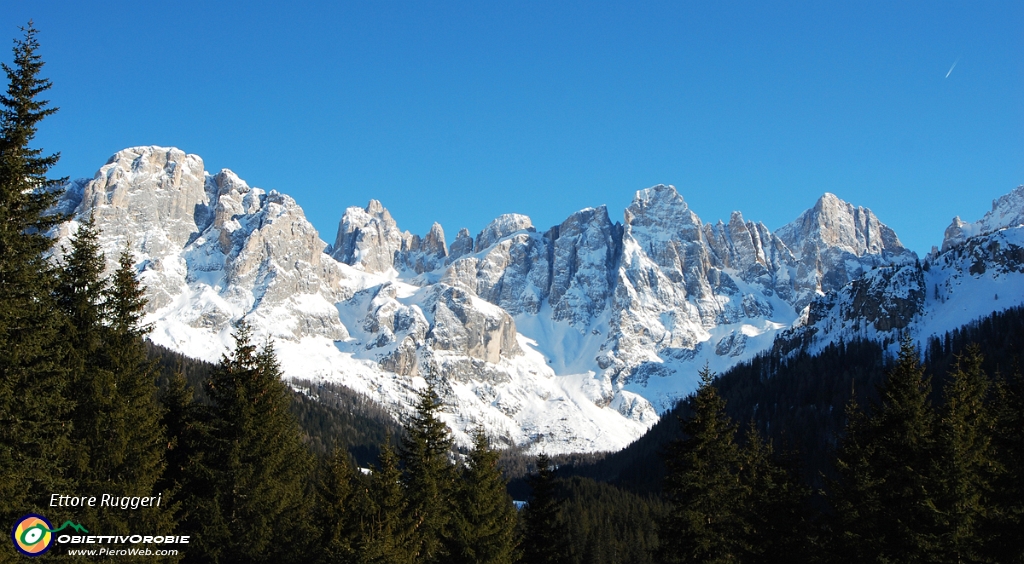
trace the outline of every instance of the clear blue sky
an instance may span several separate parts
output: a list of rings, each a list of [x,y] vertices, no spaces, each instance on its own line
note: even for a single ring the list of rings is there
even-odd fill
[[[116,2],[5,0],[0,6],[0,60],[10,62],[10,42],[30,17],[39,29],[46,74],[55,83],[49,97],[62,111],[45,121],[36,145],[62,154],[58,175],[89,177],[117,150],[133,145],[172,145],[203,157],[209,171],[230,168],[251,184],[293,195],[328,243],[345,208],[379,198],[403,228],[423,235],[434,220],[441,222],[450,243],[460,226],[475,233],[501,212],[527,213],[541,230],[558,223],[575,210],[605,203],[618,221],[636,190],[659,183],[674,184],[704,221],[726,220],[733,209],[774,229],[792,220],[826,191],[873,210],[915,251],[926,253],[955,214],[972,221],[988,210],[992,199],[1024,183],[1024,2],[647,2],[302,2]]]

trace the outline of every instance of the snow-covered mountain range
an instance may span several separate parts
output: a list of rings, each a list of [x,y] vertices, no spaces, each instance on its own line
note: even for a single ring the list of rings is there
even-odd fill
[[[642,435],[673,402],[696,388],[696,370],[706,362],[719,372],[768,348],[780,334],[796,346],[814,347],[858,334],[882,338],[907,327],[923,336],[1024,301],[1024,186],[996,202],[991,213],[973,225],[955,219],[941,247],[921,261],[870,211],[826,194],[793,222],[773,232],[734,211],[728,222],[703,223],[674,187],[659,185],[639,191],[618,222],[604,206],[577,211],[559,225],[539,231],[525,215],[501,215],[474,237],[463,228],[450,243],[437,223],[422,237],[401,230],[380,201],[344,210],[332,245],[325,244],[292,197],[251,187],[229,170],[207,173],[200,157],[171,148],[137,147],[118,152],[92,178],[69,182],[59,208],[75,217],[60,229],[66,238],[86,214],[93,214],[101,231],[101,243],[111,266],[126,244],[133,251],[150,300],[146,321],[154,323],[153,341],[191,356],[215,361],[230,348],[232,323],[246,318],[261,337],[274,340],[286,377],[335,380],[375,398],[401,418],[409,413],[417,391],[430,378],[444,394],[447,420],[462,442],[479,425],[498,441],[550,452],[616,450]]]

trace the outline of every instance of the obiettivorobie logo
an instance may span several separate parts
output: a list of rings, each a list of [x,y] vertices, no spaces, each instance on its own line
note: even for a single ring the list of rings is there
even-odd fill
[[[56,529],[52,529],[51,523],[43,516],[36,514],[27,514],[17,521],[12,529],[11,537],[15,547],[20,552],[31,557],[39,556],[47,552],[53,544],[54,534],[69,527],[80,533],[89,533],[83,526],[69,520]]]
[[[91,533],[82,525],[69,520],[56,529],[52,528],[51,522],[41,515],[32,513],[24,516],[15,523],[11,533],[11,539],[16,549],[24,555],[32,557],[39,556],[49,551],[54,544],[63,545],[68,548],[68,554],[86,556],[127,556],[176,555],[180,552],[172,545],[188,544],[191,538],[187,535],[141,535],[137,534],[115,535],[107,535]],[[110,545],[137,545],[122,548]],[[90,545],[103,545],[96,548]],[[165,545],[165,548],[152,545]],[[71,529],[61,534],[66,529]]]

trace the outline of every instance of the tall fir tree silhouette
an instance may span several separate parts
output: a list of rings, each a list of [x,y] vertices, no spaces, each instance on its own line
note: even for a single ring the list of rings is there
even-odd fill
[[[542,453],[537,459],[537,473],[530,476],[528,482],[532,490],[531,496],[522,516],[525,523],[522,558],[523,564],[552,564],[566,562],[570,553],[563,533],[557,525],[564,501],[558,495],[558,486],[555,470],[549,457]]]
[[[46,233],[63,218],[48,213],[59,197],[60,180],[48,179],[47,172],[58,162],[59,154],[44,155],[41,149],[31,147],[41,120],[58,110],[40,96],[51,87],[50,81],[40,76],[44,64],[38,52],[37,31],[29,21],[22,39],[14,41],[13,65],[1,65],[8,82],[6,92],[0,96],[0,519],[7,524],[28,511],[43,511],[42,503],[53,492],[73,491],[74,485],[67,477],[72,405],[67,398],[69,371],[66,365],[67,349],[60,331],[62,322],[52,295],[57,277],[46,256],[53,243]],[[64,517],[60,510],[46,508],[51,519]],[[1,550],[14,552],[10,545]]]
[[[983,358],[977,346],[972,344],[963,356],[958,357],[944,389],[943,402],[937,422],[936,453],[933,459],[937,479],[936,492],[939,523],[938,537],[940,561],[954,563],[983,561],[987,540],[984,534],[990,520],[995,517],[991,506],[994,482],[1001,470],[994,448],[992,433],[994,422],[988,403],[990,380],[982,368]]]
[[[356,562],[360,564],[412,564],[418,561],[416,555],[417,545],[414,526],[407,518],[407,502],[403,485],[398,455],[389,437],[381,447],[379,465],[372,469],[366,496],[362,498],[360,527],[356,542]]]
[[[993,509],[985,528],[986,542],[985,553],[992,561],[1024,564],[1024,535],[1019,534],[1024,528],[1024,431],[1024,376],[1016,366],[1008,375],[996,377],[992,404],[993,428],[993,440],[1000,472],[994,477],[988,503]]]
[[[474,442],[453,499],[455,507],[453,528],[455,532],[449,562],[471,564],[511,564],[517,560],[516,511],[506,489],[507,485],[497,466],[499,453],[491,448],[482,428],[474,432]]]
[[[194,499],[189,508],[199,551],[210,561],[219,563],[296,562],[306,559],[306,549],[315,537],[306,490],[311,466],[310,455],[302,443],[297,423],[289,410],[289,398],[272,345],[267,343],[260,350],[251,341],[251,328],[243,321],[236,328],[234,353],[224,357],[211,376],[207,389],[213,402],[207,435],[202,443],[205,451],[201,464],[194,466],[198,482],[209,481],[212,485],[212,499]]]
[[[937,544],[936,529],[936,490],[932,460],[935,455],[934,425],[935,415],[929,400],[930,381],[919,361],[918,351],[909,338],[903,338],[899,357],[880,392],[880,400],[869,415],[862,414],[854,403],[848,408],[849,422],[836,461],[839,480],[833,485],[832,493],[835,515],[832,560],[837,561],[862,562],[930,562],[936,559]]]
[[[693,415],[682,422],[684,438],[672,444],[665,457],[667,474],[664,485],[664,497],[671,507],[659,526],[660,557],[663,562],[710,562],[719,563],[738,562],[746,549],[743,500],[746,494],[740,479],[741,453],[735,442],[736,424],[725,414],[725,403],[713,385],[714,375],[706,365],[700,371],[701,383],[692,401]]]
[[[450,431],[440,416],[442,401],[433,385],[429,384],[420,392],[416,415],[406,427],[407,435],[400,453],[405,472],[408,519],[415,529],[414,537],[419,545],[415,551],[417,561],[426,563],[446,561],[452,513],[449,506],[455,484],[455,472],[450,460],[453,443]]]

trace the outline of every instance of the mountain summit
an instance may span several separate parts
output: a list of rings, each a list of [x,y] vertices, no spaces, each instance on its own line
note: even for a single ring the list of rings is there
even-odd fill
[[[584,209],[542,232],[525,215],[500,215],[475,237],[463,228],[450,243],[438,223],[423,237],[402,231],[380,201],[344,210],[333,245],[327,245],[305,217],[301,207],[286,194],[251,187],[229,170],[205,172],[202,159],[173,148],[141,147],[120,150],[91,179],[71,181],[59,208],[74,215],[60,230],[65,237],[83,216],[94,214],[108,262],[129,243],[150,300],[145,321],[154,323],[153,341],[191,356],[215,361],[229,346],[232,324],[245,318],[261,336],[274,338],[286,377],[335,380],[373,397],[401,418],[412,412],[416,391],[432,379],[445,398],[445,418],[462,442],[481,424],[495,440],[546,452],[615,450],[637,438],[671,405],[696,387],[696,369],[706,362],[719,372],[769,347],[780,331],[807,321],[811,305],[863,278],[873,268],[913,264],[917,257],[871,212],[827,194],[792,223],[774,232],[734,211],[728,222],[704,223],[673,186],[660,185],[638,191],[618,223],[604,206]]]

